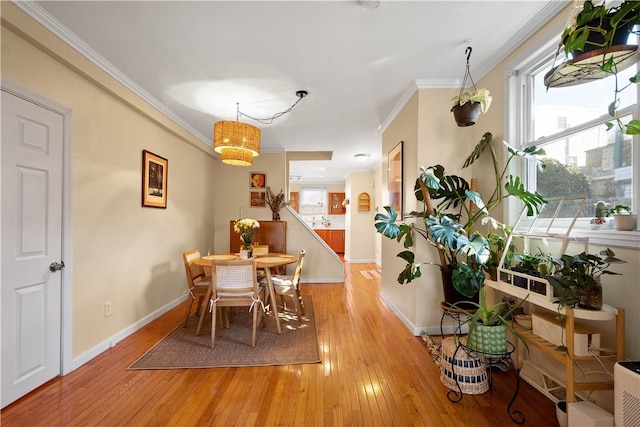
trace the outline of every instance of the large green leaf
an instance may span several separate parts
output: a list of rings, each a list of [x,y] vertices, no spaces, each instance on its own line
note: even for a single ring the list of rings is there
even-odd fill
[[[382,234],[386,237],[394,239],[397,238],[401,231],[399,225],[394,222],[397,220],[397,212],[393,208],[389,206],[384,207],[387,213],[386,215],[381,213],[376,214],[374,218],[374,224],[377,230],[377,232]]]
[[[522,201],[526,207],[528,217],[538,213],[543,205],[547,203],[547,200],[537,192],[533,193],[526,191],[524,184],[521,181],[519,177],[510,175],[507,183],[505,186],[506,191],[511,195],[516,197]]]
[[[478,159],[484,150],[489,146],[492,139],[492,135],[490,132],[486,132],[478,143],[474,148],[471,154],[468,156],[463,165],[463,168],[470,166],[474,161]]]

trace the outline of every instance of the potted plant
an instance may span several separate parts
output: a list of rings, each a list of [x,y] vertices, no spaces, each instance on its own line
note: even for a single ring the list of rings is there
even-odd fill
[[[583,252],[576,255],[563,254],[560,258],[550,257],[554,267],[554,273],[546,278],[557,292],[557,296],[560,306],[573,307],[577,305],[582,308],[599,311],[602,307],[602,287],[601,278],[602,274],[613,275],[621,274],[607,269],[612,264],[623,263],[627,261],[616,258],[614,252],[608,248],[599,253],[600,256]]]
[[[492,99],[487,89],[483,88],[471,91],[462,92],[457,96],[452,99],[453,104],[451,110],[454,114],[454,118],[457,124],[462,127],[474,125],[480,113],[486,113],[491,105]]]
[[[496,281],[497,279],[497,269],[504,253],[505,259],[503,265],[510,266],[513,260],[516,248],[512,241],[507,248],[506,245],[513,228],[497,221],[491,217],[484,217],[481,221],[482,225],[490,225],[490,231],[487,233],[486,238],[489,244],[489,259],[485,266],[485,270],[489,273],[490,279]]]
[[[595,230],[603,228],[606,224],[607,220],[606,219],[610,214],[608,208],[609,204],[603,201],[599,201],[595,204],[594,217],[590,221],[591,229]]]
[[[502,301],[490,306],[486,302],[485,289],[479,291],[479,303],[469,302],[465,306],[453,305],[469,316],[469,328],[466,345],[468,350],[476,352],[485,357],[503,357],[508,353],[507,334],[507,329],[511,332],[515,338],[521,338],[513,327],[511,318],[514,311],[520,308],[526,300],[526,298],[515,304],[512,304],[508,301]],[[472,309],[467,308],[471,305]]]
[[[272,212],[272,220],[276,221],[281,219],[280,218],[279,212],[287,203],[282,189],[277,195],[274,196],[269,186],[266,187],[266,192],[265,196],[267,205],[269,206]]]
[[[544,77],[547,88],[556,86],[571,85],[582,81],[586,82],[611,75],[615,75],[614,97],[608,108],[609,115],[614,119],[606,124],[609,129],[616,125],[626,134],[640,134],[640,120],[631,120],[625,124],[620,119],[617,109],[620,102],[620,93],[640,81],[640,71],[624,85],[618,85],[617,74],[638,61],[634,56],[637,46],[629,47],[626,43],[630,34],[638,34],[640,21],[640,0],[626,0],[609,7],[604,1],[595,3],[591,0],[585,0],[579,12],[575,16],[571,25],[563,31],[556,55],[557,59],[561,52],[568,58],[565,62],[554,68]]]
[[[420,263],[416,262],[414,252],[410,249],[414,244],[414,236],[419,236],[438,251],[446,302],[455,303],[455,298],[471,299],[485,283],[483,269],[489,259],[489,242],[480,232],[474,230],[475,224],[508,197],[514,197],[523,202],[531,216],[547,202],[539,193],[527,192],[519,177],[507,175],[509,165],[515,158],[529,158],[544,166],[535,156],[544,154],[543,150],[532,147],[519,151],[506,144],[508,154],[504,167],[500,170],[494,149],[491,145],[492,134],[487,131],[464,162],[463,168],[468,167],[484,153],[490,153],[493,167],[494,190],[485,202],[478,192],[461,176],[447,174],[443,165],[421,167],[414,189],[415,198],[422,203],[423,210],[409,213],[407,217],[415,219],[413,223],[396,223],[397,213],[392,207],[385,206],[386,213],[380,213],[375,216],[375,226],[378,232],[403,244],[404,250],[397,255],[407,263],[398,276],[398,282],[402,284],[408,283],[421,276]],[[448,284],[453,285],[455,293],[447,289]]]
[[[637,218],[637,214],[632,213],[630,207],[623,205],[617,205],[608,210],[608,214],[613,216],[616,230],[621,231],[630,231],[636,229]]]
[[[548,269],[546,262],[548,261],[548,256],[542,250],[538,249],[538,252],[534,254],[530,253],[515,254],[513,258],[514,264],[510,269],[515,272],[522,273],[529,276],[542,278],[547,275]],[[513,280],[513,284],[518,287],[530,290],[537,293],[542,294],[546,294],[546,284],[542,282],[538,282],[532,279],[529,287],[527,286],[528,278],[523,276],[514,275]]]

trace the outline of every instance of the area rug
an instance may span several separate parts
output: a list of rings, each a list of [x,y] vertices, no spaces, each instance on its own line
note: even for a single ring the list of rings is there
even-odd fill
[[[380,272],[377,270],[362,270],[361,273],[365,278],[370,279],[377,279],[381,278]]]
[[[305,314],[299,326],[296,314],[280,313],[282,335],[277,334],[275,319],[268,313],[265,328],[258,326],[256,347],[251,348],[251,329],[252,321],[251,314],[244,308],[239,308],[231,314],[229,328],[221,328],[221,322],[217,322],[215,348],[211,349],[211,321],[208,315],[200,335],[195,334],[199,318],[195,316],[190,317],[186,329],[180,325],[132,364],[128,369],[177,369],[282,365],[318,363],[321,361],[319,352],[313,305],[311,296],[303,296]]]

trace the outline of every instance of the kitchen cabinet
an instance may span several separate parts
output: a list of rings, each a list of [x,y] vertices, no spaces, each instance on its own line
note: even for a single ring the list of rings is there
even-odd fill
[[[328,192],[328,214],[332,215],[339,214],[341,215],[346,213],[346,208],[342,204],[345,198],[345,193],[333,192]]]
[[[333,251],[340,254],[344,253],[344,247],[345,231],[341,229],[314,229],[314,230],[322,240],[330,246]]]
[[[294,210],[299,213],[299,192],[290,192],[289,200],[289,204],[292,208]]]

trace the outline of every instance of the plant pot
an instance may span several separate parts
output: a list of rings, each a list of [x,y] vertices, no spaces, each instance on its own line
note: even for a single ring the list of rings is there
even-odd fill
[[[471,330],[467,338],[467,347],[471,350],[475,351],[486,357],[499,357],[504,356],[507,352],[507,339],[506,326],[502,324],[498,325],[490,325],[476,324]]]
[[[630,231],[635,230],[637,222],[637,214],[614,214],[614,222],[616,230],[621,231]]]
[[[556,404],[556,414],[559,427],[567,427],[567,402],[565,401],[558,401]]]
[[[454,114],[454,118],[458,126],[463,127],[471,126],[475,124],[480,113],[481,109],[481,104],[478,102],[470,103],[472,102],[468,102],[462,105],[457,105],[453,106],[451,110]]]
[[[272,220],[274,221],[278,221],[280,220],[280,216],[278,212],[274,211],[272,211]]]
[[[603,305],[603,291],[600,279],[596,279],[596,283],[594,288],[589,290],[578,290],[579,302],[578,307],[593,311],[601,310]]]
[[[478,293],[472,299],[459,293],[454,286],[452,277],[453,269],[449,266],[444,267],[440,267],[443,286],[444,298],[445,302],[451,305],[456,304],[459,308],[468,309],[473,309],[477,307],[464,304],[463,302],[471,301],[477,303],[478,301]]]
[[[584,45],[583,50],[571,51],[570,53],[572,58],[598,49],[602,49],[602,46],[605,42],[603,34],[598,31],[589,31],[586,43]],[[612,38],[611,46],[626,45],[630,34],[631,24],[617,28]],[[609,31],[611,30],[610,21],[610,17],[604,17],[601,24],[599,18],[589,22],[585,26],[594,27],[599,27],[604,30]]]

